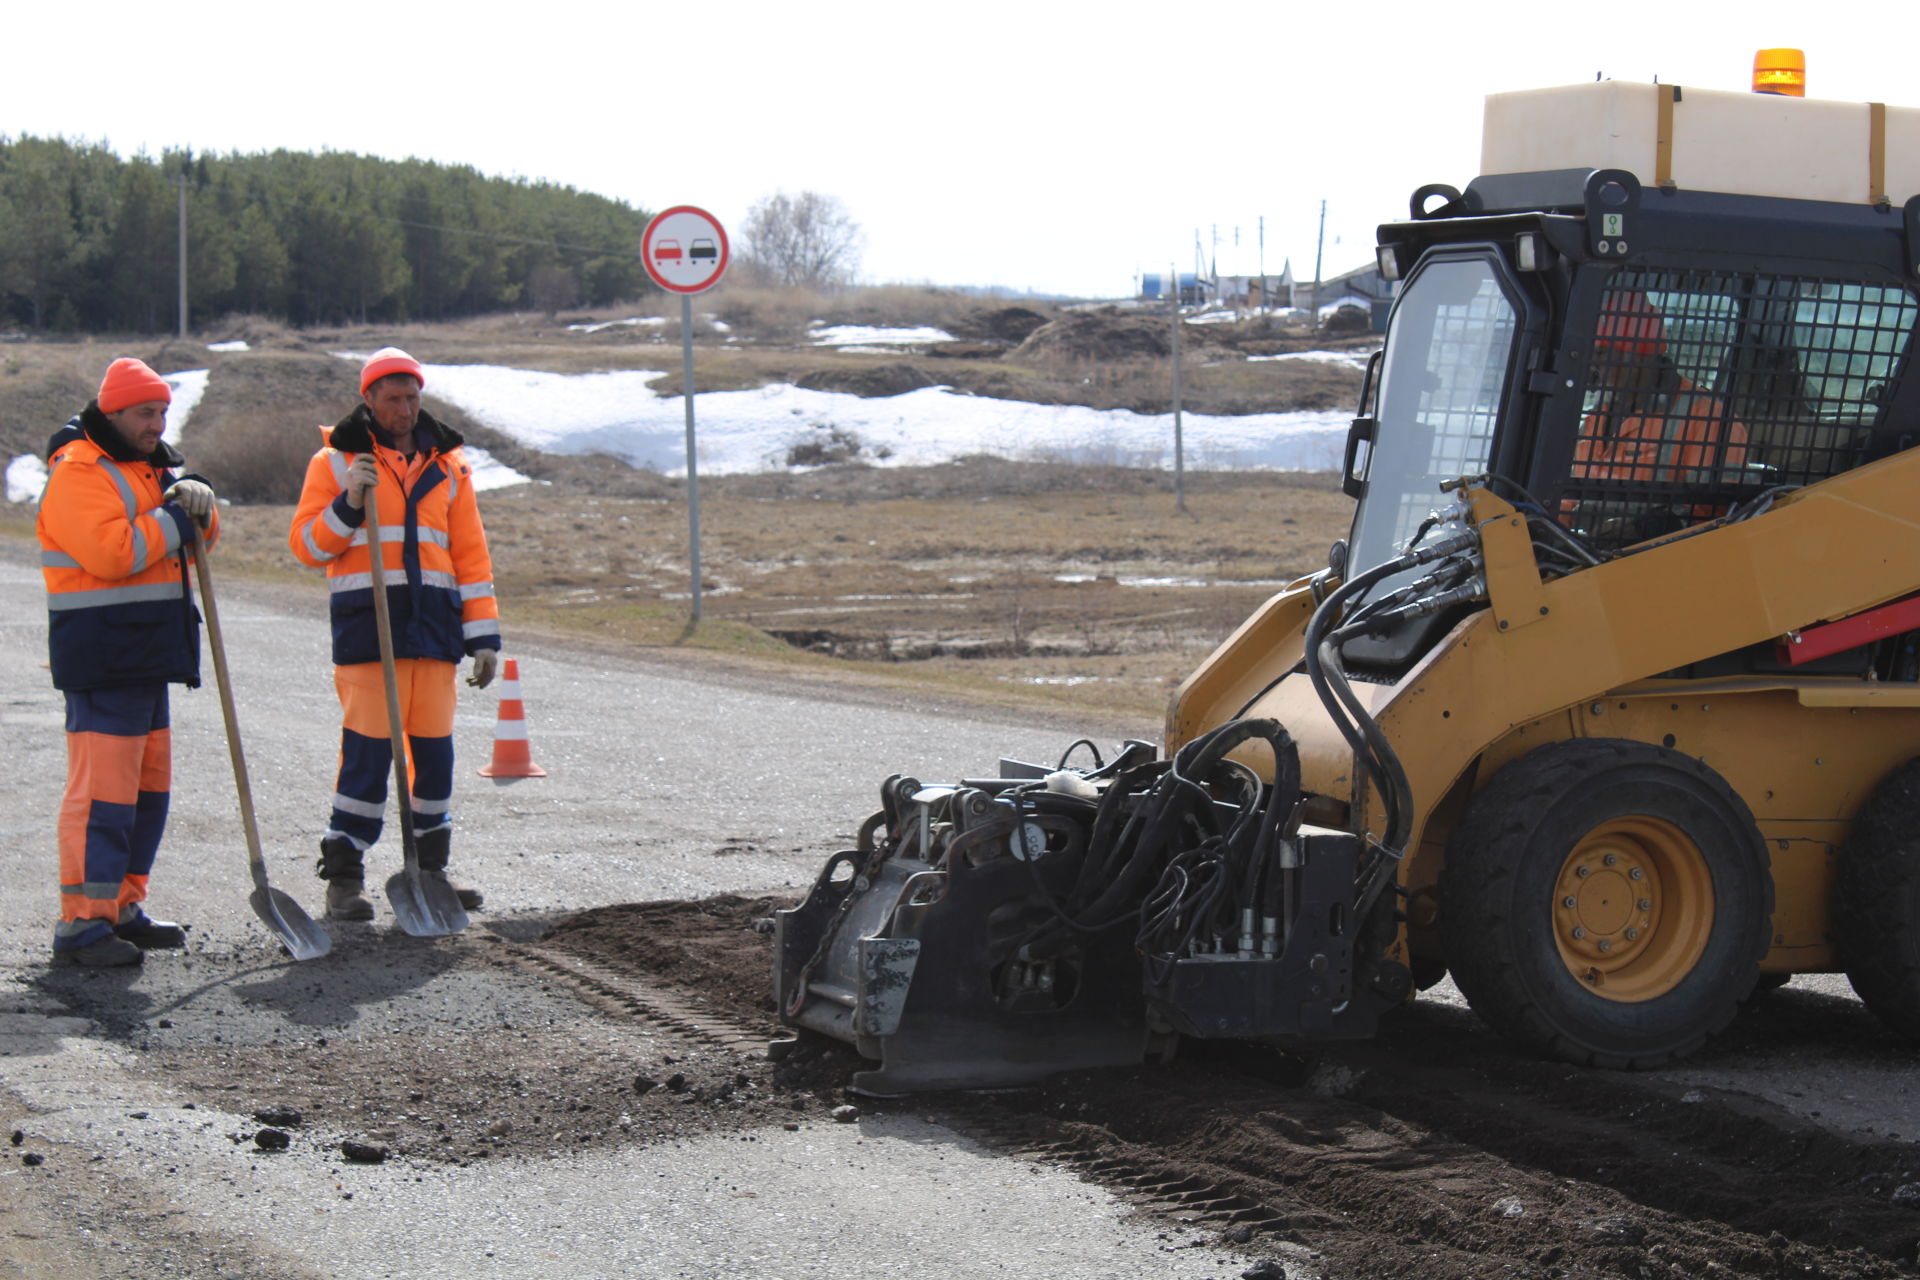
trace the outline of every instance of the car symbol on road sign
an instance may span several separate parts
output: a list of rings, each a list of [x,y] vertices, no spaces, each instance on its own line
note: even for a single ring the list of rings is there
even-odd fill
[[[664,290],[685,294],[697,293],[712,287],[723,276],[730,258],[729,244],[724,228],[710,213],[693,206],[675,206],[653,217],[641,236],[641,261],[650,278]]]

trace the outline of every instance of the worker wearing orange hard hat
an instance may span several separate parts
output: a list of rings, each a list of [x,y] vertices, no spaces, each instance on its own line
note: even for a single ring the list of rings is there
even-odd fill
[[[321,427],[322,447],[310,460],[289,535],[290,550],[302,563],[325,570],[329,582],[336,688],[343,710],[340,761],[328,827],[320,843],[319,875],[327,882],[326,914],[336,919],[371,920],[374,906],[364,893],[364,855],[379,837],[393,759],[372,593],[369,545],[377,545],[382,558],[410,774],[409,812],[421,872],[444,879],[450,856],[455,674],[462,657],[473,658],[468,684],[484,688],[494,677],[501,640],[489,551],[461,435],[421,408],[424,370],[407,352],[389,346],[374,353],[360,369],[361,404],[333,427]],[[372,540],[365,525],[368,491],[376,491],[380,527]],[[471,911],[483,901],[475,889],[456,888],[461,904]]]
[[[195,523],[205,530],[208,546],[218,539],[218,518],[213,490],[203,479],[175,475],[184,459],[163,436],[172,392],[166,380],[137,358],[112,361],[93,400],[50,439],[49,474],[36,524],[49,609],[50,669],[66,701],[68,779],[58,818],[60,913],[53,940],[54,962],[106,968],[139,964],[146,950],[184,946],[185,928],[147,915],[143,905],[168,814],[171,788],[170,684],[199,685],[199,620],[186,575]]]
[[[1747,428],[1727,414],[1723,401],[1682,376],[1669,359],[1664,320],[1643,291],[1615,289],[1604,300],[1594,339],[1594,382],[1601,390],[1600,400],[1585,420],[1576,444],[1572,474],[1575,478],[1624,482],[1703,483],[1735,479],[1746,461]],[[1696,514],[1711,514],[1711,508],[1697,508]]]

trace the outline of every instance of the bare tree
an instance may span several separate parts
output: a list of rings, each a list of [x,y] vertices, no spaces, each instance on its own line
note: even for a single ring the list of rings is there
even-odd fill
[[[857,275],[864,233],[837,198],[804,190],[795,197],[780,191],[759,200],[749,209],[740,238],[742,260],[752,272],[767,282],[795,286],[824,287],[852,283]]]
[[[572,272],[562,267],[549,264],[534,268],[528,277],[527,286],[528,295],[549,321],[554,320],[559,309],[576,305],[580,296],[578,281]]]

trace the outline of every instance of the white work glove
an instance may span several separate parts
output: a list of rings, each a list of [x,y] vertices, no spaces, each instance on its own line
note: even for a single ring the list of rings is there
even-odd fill
[[[483,649],[473,653],[471,672],[466,681],[469,685],[478,688],[486,688],[492,681],[496,673],[498,662],[498,652],[492,649]]]
[[[204,482],[192,479],[183,479],[177,481],[164,492],[163,498],[180,506],[204,530],[210,528],[215,502],[214,490]]]
[[[356,510],[364,509],[366,492],[377,486],[379,479],[378,466],[372,453],[364,453],[357,456],[347,470],[345,492],[349,505]]]

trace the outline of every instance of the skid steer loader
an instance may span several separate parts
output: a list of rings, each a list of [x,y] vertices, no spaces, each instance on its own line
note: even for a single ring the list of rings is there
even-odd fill
[[[1137,1062],[1189,1037],[1305,1042],[1369,1036],[1385,1013],[1450,974],[1479,1017],[1532,1049],[1593,1066],[1652,1068],[1698,1048],[1757,987],[1796,973],[1842,971],[1875,1014],[1920,1038],[1920,449],[1920,381],[1908,375],[1920,301],[1920,154],[1917,112],[1612,83],[1489,105],[1483,174],[1462,190],[1429,185],[1378,236],[1379,266],[1400,285],[1345,451],[1354,523],[1327,567],[1269,599],[1177,688],[1159,745],[1129,741],[1107,758],[1080,742],[1054,765],[1002,761],[997,775],[934,785],[894,776],[853,848],[830,857],[803,903],[777,917],[774,989],[785,1023],[852,1043],[876,1064],[854,1086],[878,1093],[1015,1084],[1066,1069]]]

